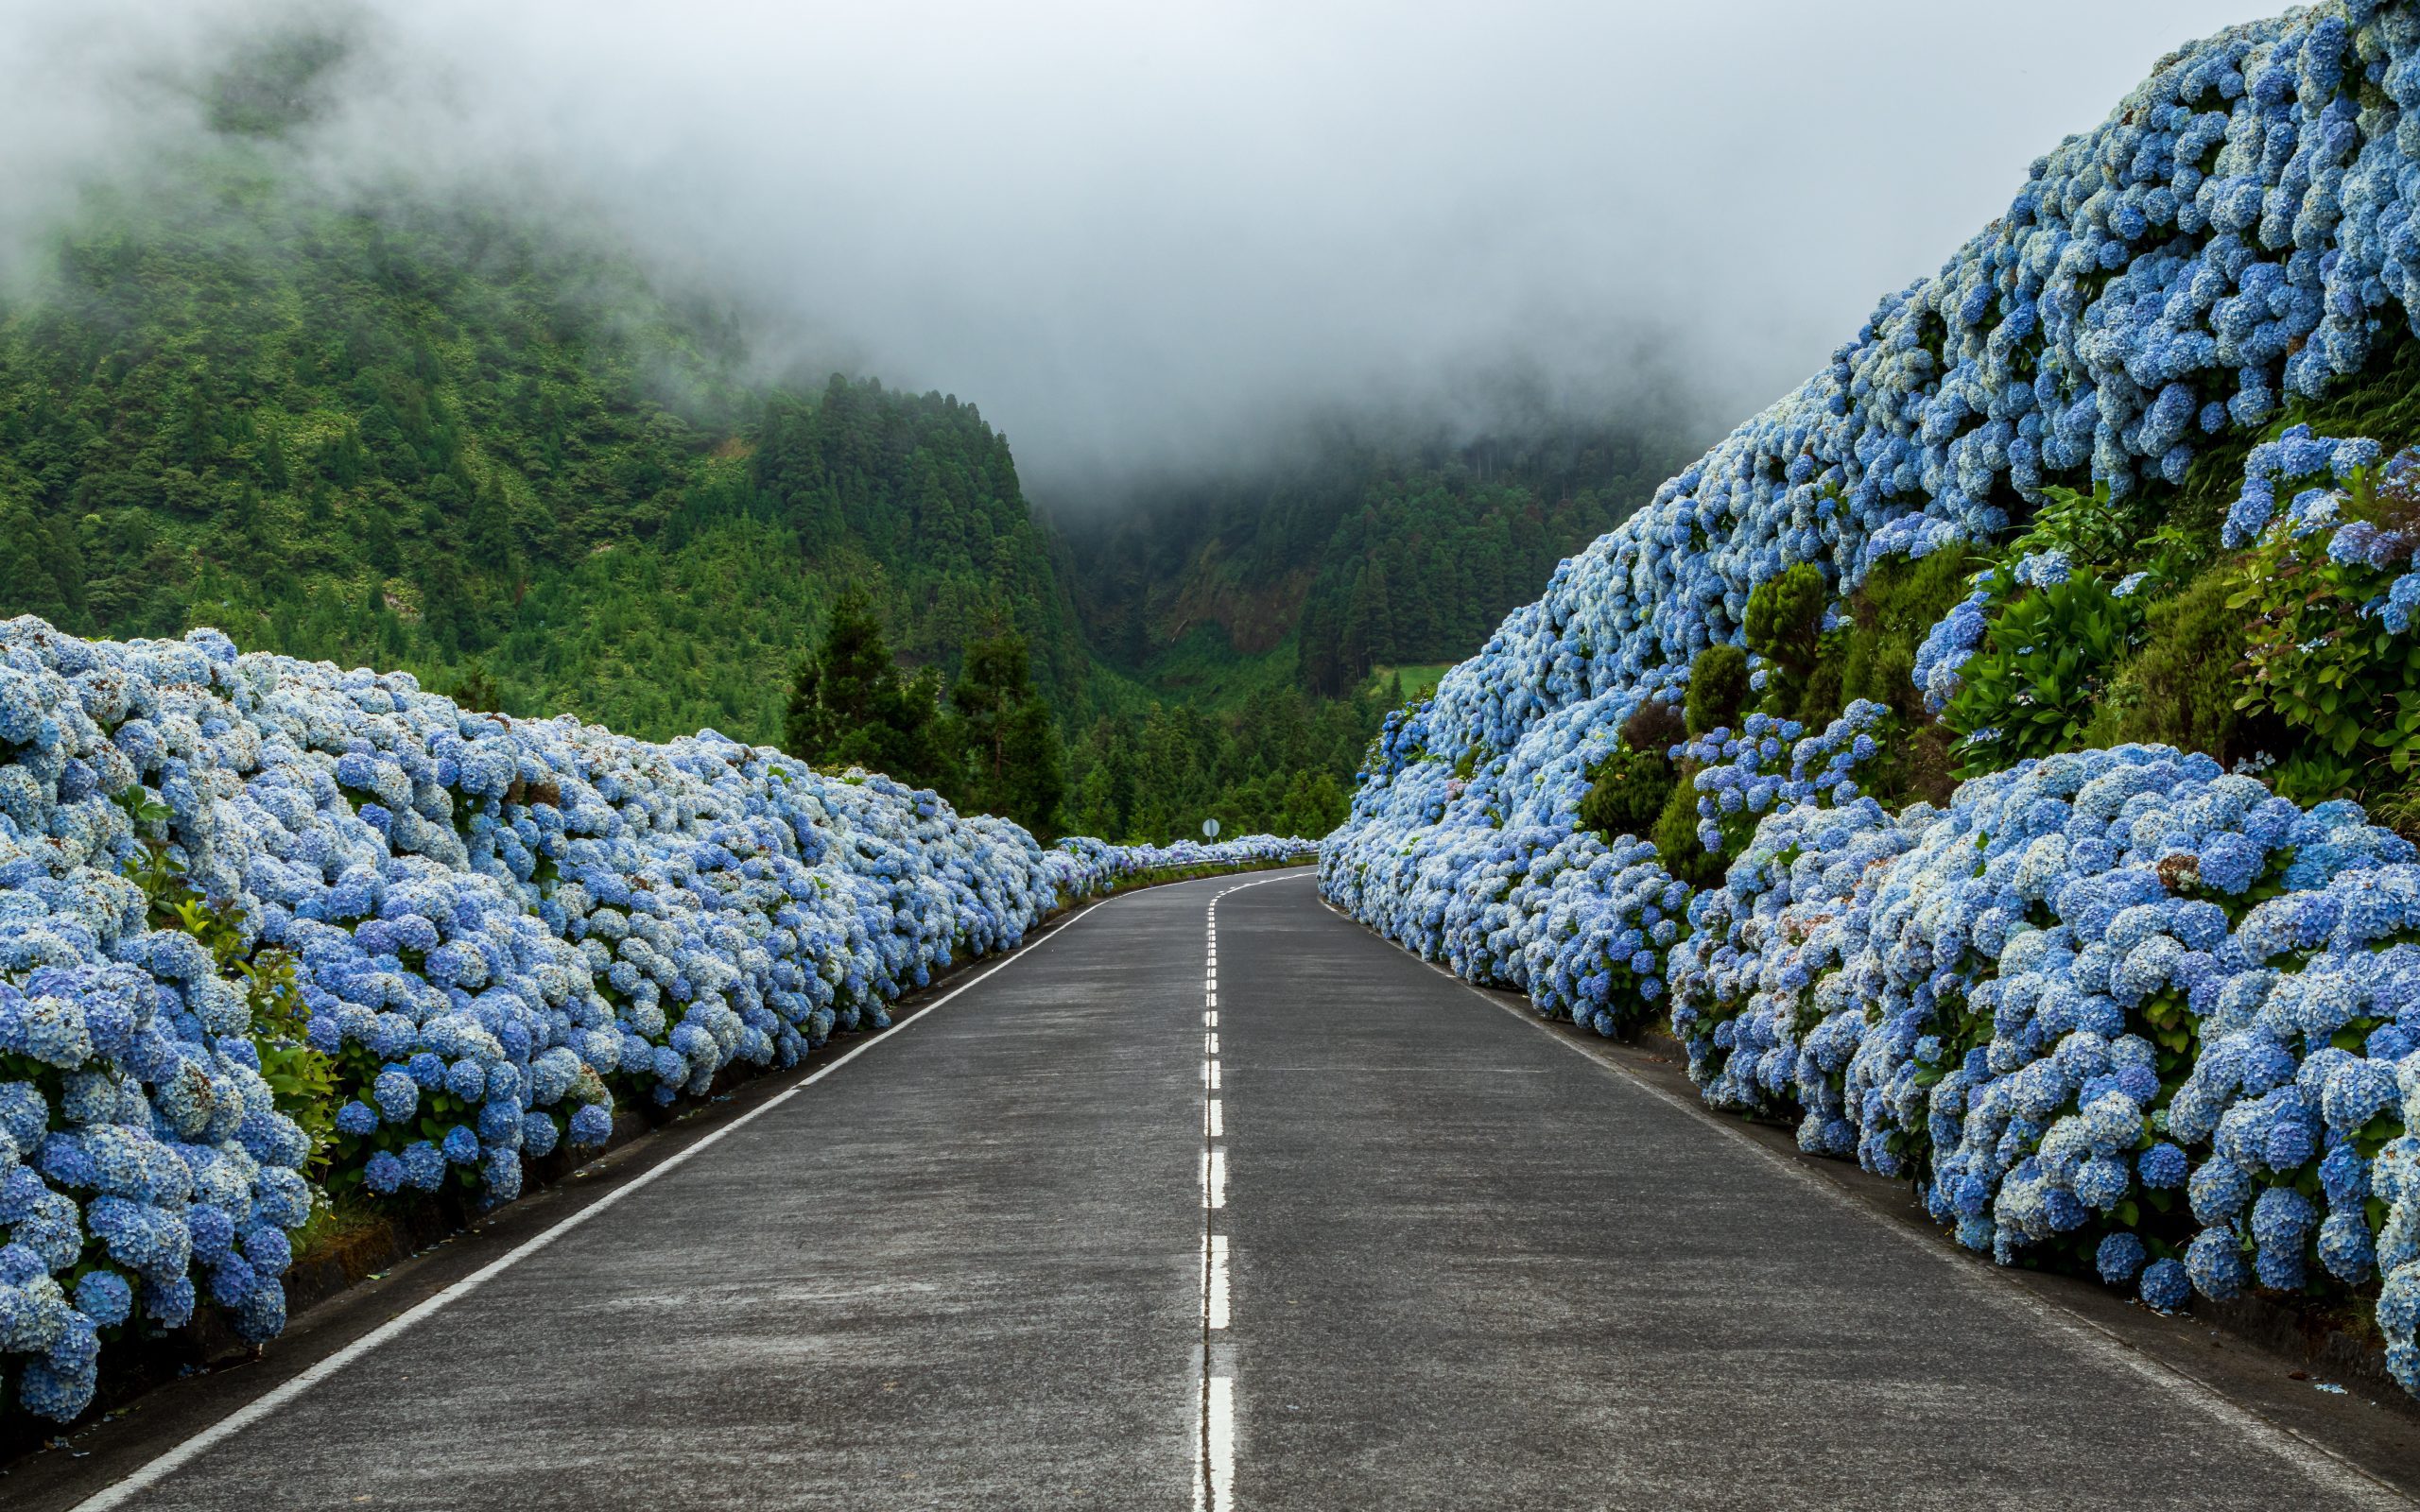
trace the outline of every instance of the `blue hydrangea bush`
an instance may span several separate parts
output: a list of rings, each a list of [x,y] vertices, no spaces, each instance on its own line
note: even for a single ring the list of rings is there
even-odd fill
[[[1791,1122],[1803,1146],[1910,1180],[1958,1241],[2002,1260],[2063,1259],[2166,1309],[2259,1288],[2372,1296],[2393,1371],[2420,1385],[2420,881],[2411,847],[2344,800],[2299,803],[2208,757],[2145,743],[2031,757],[1895,810],[1876,799],[1869,765],[1902,731],[1869,706],[1816,735],[1763,713],[1676,746],[1703,849],[1728,870],[1694,897],[1637,838],[1577,833],[1584,779],[1643,698],[1679,698],[1700,652],[1742,642],[1751,593],[1810,562],[1843,606],[1885,558],[1993,554],[2036,512],[2184,486],[2197,455],[2255,438],[2219,545],[2328,576],[2369,639],[2356,643],[2255,601],[2270,639],[2253,643],[2264,715],[2332,737],[2344,760],[2413,761],[2420,730],[2357,730],[2326,688],[2411,689],[2366,707],[2420,709],[2407,637],[2420,593],[2411,539],[2352,507],[2415,461],[2284,421],[2368,364],[2393,321],[2420,333],[2420,7],[2344,0],[2232,28],[2168,58],[2099,126],[2035,162],[2008,209],[1939,270],[1885,299],[1826,369],[1724,438],[1630,520],[1572,558],[1427,698],[1390,718],[1372,747],[1349,819],[1322,848],[1325,894],[1385,935],[1474,979],[1523,990],[1541,1010],[1607,1030],[1667,1013],[1710,1103]],[[1914,647],[1912,706],[1941,715],[1980,662],[1996,604],[2088,576],[2066,549],[2026,549],[2000,560]],[[2118,576],[2113,602],[2160,591],[2157,572]]]
[[[255,1342],[283,1329],[292,1231],[311,1214],[316,1185],[404,1194],[455,1185],[479,1204],[516,1196],[527,1160],[604,1141],[617,1102],[701,1094],[729,1065],[791,1066],[838,1030],[888,1023],[886,1005],[949,964],[1014,947],[1048,911],[1150,872],[1307,858],[1307,844],[1260,835],[1208,846],[1119,847],[1080,837],[1047,849],[1010,821],[967,815],[875,774],[830,775],[712,733],[654,746],[565,718],[530,722],[465,712],[403,675],[354,672],[237,651],[214,630],[180,642],[87,643],[25,618],[0,625],[0,1376],[16,1407],[64,1420],[91,1400],[104,1334],[184,1326],[207,1303]],[[187,929],[157,926],[138,871],[147,830],[187,892],[241,930],[240,947],[289,961],[302,1038],[324,1064],[333,1109],[281,1109],[245,986]],[[326,1126],[317,1143],[292,1112]]]

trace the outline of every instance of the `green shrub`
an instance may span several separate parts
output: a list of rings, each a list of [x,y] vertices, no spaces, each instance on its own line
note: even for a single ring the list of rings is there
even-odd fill
[[[1898,713],[1910,729],[1930,721],[1913,679],[1915,652],[1934,625],[1968,593],[1967,580],[1974,564],[1962,553],[1944,550],[1916,560],[1893,556],[1876,563],[1849,604],[1850,627],[1841,644],[1841,703],[1862,698],[1884,704]]]
[[[1668,751],[1686,735],[1683,717],[1668,703],[1651,697],[1642,703],[1621,729],[1621,745],[1588,772],[1592,785],[1579,807],[1578,823],[1610,840],[1617,835],[1650,836],[1670,799],[1678,776]]]
[[[2277,793],[2307,808],[2360,790],[2365,785],[2362,766],[2340,757],[2321,746],[2307,746],[2266,770],[2263,775]]]
[[[1673,765],[1660,753],[1632,750],[1626,747],[1616,750],[1590,770],[1591,786],[1579,806],[1578,824],[1609,840],[1618,835],[1641,836],[1651,833],[1671,795],[1675,781]]]
[[[1689,734],[1702,734],[1716,728],[1735,726],[1750,691],[1747,652],[1738,645],[1720,643],[1702,651],[1692,663],[1685,705],[1685,725]]]
[[[1800,721],[1809,731],[1820,731],[1842,712],[1848,702],[1844,690],[1847,654],[1854,633],[1841,629],[1824,635],[1815,665],[1806,679],[1793,707],[1775,711]]]
[[[2232,563],[2221,563],[2202,571],[2176,592],[2146,606],[2143,645],[2113,674],[2107,699],[2085,734],[2084,745],[2101,747],[2132,742],[2161,744],[2205,752],[2230,763],[2253,753],[2242,738],[2248,724],[2236,703],[2243,689],[2243,664],[2247,652],[2244,614],[2227,605],[2240,579]]]
[[[2101,702],[2110,673],[2139,639],[2143,612],[2136,599],[2118,596],[2097,577],[2079,576],[2046,590],[2032,590],[2004,603],[1988,624],[1985,641],[1963,669],[1964,685],[1944,712],[1944,722],[1964,737],[1959,747],[1960,774],[1968,777],[2004,768],[2021,760],[2078,748]]]
[[[145,895],[147,920],[153,929],[180,931],[193,936],[208,951],[222,978],[240,988],[251,1014],[251,1034],[276,1109],[294,1121],[310,1142],[315,1174],[334,1136],[337,1085],[332,1063],[304,1039],[309,1014],[289,952],[260,946],[251,936],[243,910],[232,902],[212,900],[192,885],[182,854],[161,835],[170,811],[137,785],[118,796],[138,833],[138,848],[123,868]]]
[[[1821,568],[1803,561],[1758,585],[1750,593],[1742,626],[1744,647],[1770,662],[1764,707],[1772,712],[1794,712],[1800,707],[1817,667],[1822,617],[1832,593]]]
[[[2331,772],[2352,773],[2339,790],[2394,786],[2420,762],[2420,637],[2395,634],[2362,609],[2402,571],[2333,560],[2326,553],[2325,535],[2297,539],[2280,531],[2246,555],[2226,608],[2245,614],[2245,684],[2234,701],[2238,711],[2270,713],[2304,736],[2300,755],[2327,760],[2296,772],[2296,786],[2308,792]],[[2352,513],[2373,514],[2377,507],[2364,480],[2356,481]]]
[[[1668,872],[1698,890],[1720,885],[1728,867],[1722,856],[1707,853],[1698,839],[1698,795],[1691,782],[1697,769],[1695,763],[1684,763],[1651,837]]]
[[[2139,531],[2145,501],[2138,495],[2123,507],[2112,501],[2109,485],[2103,480],[2087,494],[2052,484],[2042,488],[2043,498],[2026,530],[2010,542],[2002,555],[2011,561],[2031,553],[2056,550],[2065,553],[2077,565],[2109,566],[2129,560],[2128,545]]]
[[[1889,707],[1896,717],[1895,735],[1859,778],[1870,792],[1893,805],[1910,798],[1944,802],[1956,782],[1949,752],[1955,736],[1927,710],[1913,681],[1914,653],[1935,623],[1967,593],[1972,562],[1962,552],[1940,551],[1919,559],[1893,556],[1876,562],[1845,606],[1842,625],[1819,639],[1816,662],[1795,708],[1786,711],[1811,730],[1820,730],[1853,700],[1865,699]]]

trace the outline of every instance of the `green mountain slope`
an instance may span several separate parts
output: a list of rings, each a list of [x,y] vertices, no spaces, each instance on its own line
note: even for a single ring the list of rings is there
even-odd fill
[[[1340,432],[1241,479],[1186,480],[1057,529],[1028,506],[1008,444],[968,403],[843,378],[798,390],[757,381],[734,316],[665,294],[608,242],[507,209],[391,189],[341,202],[313,189],[296,150],[339,43],[268,48],[232,73],[203,137],[137,179],[95,185],[48,248],[38,281],[0,294],[0,615],[33,613],[88,636],[173,635],[212,624],[247,647],[416,672],[428,684],[517,714],[571,713],[653,739],[711,726],[749,742],[778,743],[793,675],[844,588],[867,592],[900,659],[955,676],[968,644],[1002,628],[1021,633],[1068,747],[1069,820],[1111,837],[1167,839],[1216,816],[1230,830],[1322,830],[1339,816],[1361,751],[1392,696],[1374,666],[1443,662],[1471,652],[1529,584],[1640,503],[1678,453],[1650,427],[1520,443],[1380,445]]]
[[[838,380],[811,395],[749,389],[735,379],[740,346],[726,326],[666,303],[614,257],[550,247],[492,214],[385,203],[373,214],[299,203],[238,146],[192,169],[184,191],[98,198],[60,245],[50,280],[0,315],[0,605],[95,635],[166,634],[215,623],[249,646],[407,667],[449,687],[482,672],[514,712],[571,711],[653,737],[713,724],[745,739],[774,739],[789,669],[839,583],[874,591],[912,659],[949,662],[968,638],[1005,623],[1028,635],[1044,686],[1072,701],[1086,673],[1082,643],[1041,528],[1028,512],[1007,448],[970,404]]]
[[[1108,510],[1066,520],[1087,633],[1107,658],[1155,685],[1189,686],[1208,672],[1204,632],[1235,657],[1259,658],[1288,647],[1301,686],[1323,696],[1348,693],[1378,666],[1445,662],[1469,654],[1561,559],[1626,518],[1684,458],[1685,442],[1670,426],[1643,421],[1586,434],[1546,428],[1533,437],[1418,445],[1374,443],[1342,433],[1322,438],[1301,458],[1228,477],[1149,488]]]

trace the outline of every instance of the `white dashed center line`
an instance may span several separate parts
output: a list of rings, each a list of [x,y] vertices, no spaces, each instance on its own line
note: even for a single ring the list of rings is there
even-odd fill
[[[1213,1332],[1227,1329],[1229,1318],[1228,1266],[1228,1238],[1224,1235],[1211,1235],[1208,1239],[1209,1249],[1208,1265],[1209,1285],[1206,1303],[1206,1327]]]
[[[1204,1218],[1201,1252],[1201,1321],[1199,1463],[1194,1504],[1201,1512],[1230,1512],[1235,1506],[1236,1384],[1231,1332],[1230,1237],[1224,1230],[1227,1201],[1227,1127],[1221,1086],[1217,923],[1218,900],[1238,887],[1231,886],[1213,896],[1206,911],[1202,1023],[1203,1144],[1200,1179]]]

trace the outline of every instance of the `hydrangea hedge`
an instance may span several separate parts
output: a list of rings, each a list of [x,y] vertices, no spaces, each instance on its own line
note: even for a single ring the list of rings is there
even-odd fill
[[[1710,1103],[1793,1121],[1803,1146],[1910,1179],[1959,1241],[2002,1259],[2063,1257],[2162,1308],[2263,1288],[2368,1298],[2400,1382],[2420,1383],[2420,868],[2411,845],[2334,793],[2408,791],[2420,764],[2416,464],[2411,426],[2334,438],[2297,422],[2420,331],[2420,7],[2346,0],[2234,28],[2168,58],[2100,126],[2036,162],[2010,208],[1939,271],[1887,299],[1826,369],[1733,434],[1555,576],[1428,698],[1389,718],[1321,868],[1326,895],[1409,948],[1604,1033],[1666,1017]],[[2275,770],[2143,740],[2091,742],[2111,661],[2135,653],[2204,570],[2233,627],[2219,676],[2259,736],[2292,747]],[[1856,639],[1872,583],[1945,551],[1981,567],[1911,636],[1893,707],[1855,698],[1802,722],[1822,648]],[[1651,842],[1582,827],[1592,781],[1663,762],[1677,790]],[[2150,500],[2154,514],[2216,470],[2234,482],[2204,542],[2175,524],[2130,546],[2117,524]],[[1945,724],[1966,782],[1917,785],[1889,770]],[[1622,748],[1651,700],[1690,709],[1689,737],[1655,752]],[[1822,616],[1791,631],[1775,607],[1813,587]],[[1707,678],[1733,675],[1746,647],[1749,687],[1717,696]]]
[[[534,723],[466,712],[412,680],[237,651],[214,630],[168,642],[85,643],[22,618],[0,625],[0,1367],[9,1408],[66,1420],[92,1400],[103,1337],[184,1326],[207,1304],[255,1342],[282,1330],[293,1236],[323,1192],[428,1193],[452,1184],[475,1204],[517,1195],[526,1160],[605,1140],[616,1102],[700,1094],[733,1062],[788,1067],[839,1030],[888,1024],[885,1005],[950,963],[1012,948],[1051,910],[1153,872],[1307,859],[1307,843],[1264,836],[1159,849],[1074,839],[1047,849],[1007,820],[967,816],[877,775],[831,776],[713,733],[654,746],[564,718]]]

